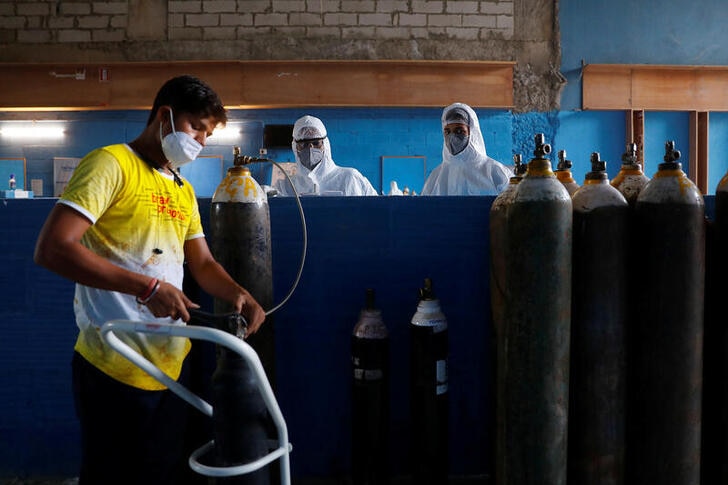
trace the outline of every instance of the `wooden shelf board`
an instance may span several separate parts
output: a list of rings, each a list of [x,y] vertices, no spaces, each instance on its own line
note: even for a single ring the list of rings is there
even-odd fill
[[[5,87],[0,93],[0,111],[32,110],[105,109],[149,109],[159,87],[169,78],[182,74],[196,75],[214,87],[228,108],[282,108],[312,106],[442,107],[457,101],[481,108],[513,108],[513,70],[516,62],[478,61],[373,61],[295,60],[289,61],[184,61],[161,62],[27,64],[23,63],[0,63],[0,83]],[[75,79],[76,72],[83,73],[83,79]],[[109,79],[102,79],[103,72]]]
[[[582,109],[599,110],[652,110],[675,111],[728,111],[728,92],[725,88],[728,83],[728,66],[637,65],[621,64],[588,64],[583,69],[583,90]]]

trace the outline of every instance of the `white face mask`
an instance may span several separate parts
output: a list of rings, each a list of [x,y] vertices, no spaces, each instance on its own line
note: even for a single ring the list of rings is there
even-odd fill
[[[312,148],[307,148],[298,152],[299,158],[302,165],[312,171],[323,159],[324,154],[323,149]]]
[[[170,162],[173,168],[177,169],[182,166],[195,160],[201,151],[203,146],[188,133],[175,131],[172,111],[170,108],[170,118],[172,130],[167,136],[162,137],[162,126],[160,122],[160,132],[161,144],[164,155]]]

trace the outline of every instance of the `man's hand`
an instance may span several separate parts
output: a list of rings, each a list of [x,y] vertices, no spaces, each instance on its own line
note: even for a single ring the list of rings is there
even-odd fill
[[[147,308],[151,311],[154,316],[159,318],[170,317],[173,319],[181,319],[186,322],[191,318],[186,308],[199,308],[200,306],[192,301],[180,290],[173,285],[160,280],[160,285],[158,290],[146,304]]]

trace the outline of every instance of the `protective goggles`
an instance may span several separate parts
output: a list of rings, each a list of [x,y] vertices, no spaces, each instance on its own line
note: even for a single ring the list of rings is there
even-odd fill
[[[318,149],[323,148],[324,144],[324,138],[315,138],[313,139],[308,139],[296,140],[295,143],[296,149],[300,151],[309,147]]]

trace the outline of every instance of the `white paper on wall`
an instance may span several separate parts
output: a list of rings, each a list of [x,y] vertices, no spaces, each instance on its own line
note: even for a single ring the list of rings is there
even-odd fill
[[[70,179],[73,172],[80,161],[80,158],[60,157],[53,157],[54,179],[54,197],[60,197],[65,189],[67,184]]]

